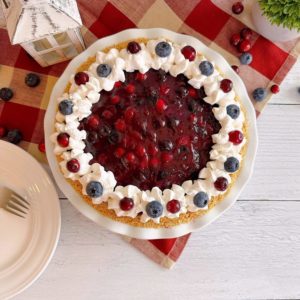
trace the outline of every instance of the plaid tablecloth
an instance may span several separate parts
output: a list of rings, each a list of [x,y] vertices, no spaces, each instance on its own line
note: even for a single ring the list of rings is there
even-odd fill
[[[125,29],[135,27],[142,28],[161,27],[194,36],[223,55],[231,64],[240,65],[236,49],[230,45],[229,38],[233,33],[237,33],[246,25],[252,28],[250,14],[252,1],[245,1],[245,10],[240,16],[232,15],[231,6],[234,1],[228,0],[217,0],[213,2],[209,0],[189,0],[185,1],[167,0],[113,0],[109,1],[101,0],[78,0],[80,11],[84,25],[82,31],[86,45],[88,46],[97,39]],[[11,87],[16,94],[10,102],[5,103],[0,100],[0,124],[8,128],[20,128],[24,136],[24,141],[19,145],[40,161],[46,163],[45,155],[38,150],[38,144],[43,141],[43,121],[52,88],[58,78],[68,63],[61,63],[51,67],[41,68],[20,46],[10,46],[7,33],[4,29],[0,29],[0,87]],[[255,33],[252,41],[253,45],[251,52],[254,58],[250,66],[240,66],[240,76],[244,81],[250,95],[255,88],[260,87],[269,88],[273,83],[280,84],[295,62],[300,51],[299,41],[294,41],[283,43],[274,43]],[[174,239],[148,241],[126,238],[126,240],[154,261],[167,268],[171,268],[180,256],[190,236],[189,235]],[[39,73],[41,77],[41,84],[35,88],[29,88],[24,83],[25,76],[29,71]],[[270,92],[268,96],[263,102],[253,103],[258,115],[271,97]]]

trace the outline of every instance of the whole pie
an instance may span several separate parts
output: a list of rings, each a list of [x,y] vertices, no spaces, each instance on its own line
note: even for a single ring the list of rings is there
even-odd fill
[[[79,67],[76,74],[72,75],[63,95],[58,100],[55,129],[51,139],[55,144],[54,150],[63,174],[70,184],[81,194],[83,199],[106,217],[135,226],[154,228],[167,227],[189,222],[200,217],[225,197],[238,175],[241,166],[246,143],[246,123],[244,113],[231,80],[224,77],[216,65],[191,45],[175,43],[163,38],[150,40],[138,39],[129,41],[101,50]]]

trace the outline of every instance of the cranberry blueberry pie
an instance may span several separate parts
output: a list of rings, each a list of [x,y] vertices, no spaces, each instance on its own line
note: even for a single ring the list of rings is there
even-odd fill
[[[72,77],[66,91],[59,99],[54,133],[51,138],[55,145],[54,151],[58,158],[62,173],[85,200],[102,214],[115,220],[137,226],[157,228],[168,227],[188,222],[202,215],[220,201],[233,184],[240,168],[246,142],[245,119],[243,111],[235,93],[232,81],[222,76],[213,62],[207,59],[190,45],[180,45],[164,39],[150,40],[140,39],[120,44],[104,51],[99,51],[94,58],[90,58]]]

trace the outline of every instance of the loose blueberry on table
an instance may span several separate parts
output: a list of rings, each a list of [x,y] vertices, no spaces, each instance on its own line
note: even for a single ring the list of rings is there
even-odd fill
[[[114,173],[118,185],[124,186],[133,184],[143,190],[151,189],[154,185],[162,189],[169,188],[174,184],[181,184],[185,181],[193,178],[201,169],[205,167],[210,158],[209,153],[213,144],[211,135],[219,132],[221,126],[214,116],[211,105],[207,104],[202,98],[206,96],[203,88],[196,90],[188,84],[187,79],[184,75],[173,76],[161,70],[158,71],[151,69],[144,74],[137,72],[125,73],[126,81],[114,87],[112,91],[101,91],[101,100],[93,105],[91,116],[81,121],[79,128],[87,131],[87,135],[85,152],[90,152],[94,156],[90,163],[97,162]],[[214,70],[211,63],[206,61],[199,65],[203,75],[209,76]],[[157,218],[160,213],[160,202],[150,202],[148,212]],[[164,43],[155,49],[163,58],[169,50],[169,43]],[[60,146],[68,147],[68,136],[62,134],[57,137]],[[230,80],[226,80],[221,84],[224,91],[229,92],[233,86]],[[174,201],[168,204],[170,211],[176,211],[181,204]],[[68,169],[72,172],[77,169],[77,163],[67,164]],[[68,113],[70,108],[68,103],[61,108],[64,113]]]

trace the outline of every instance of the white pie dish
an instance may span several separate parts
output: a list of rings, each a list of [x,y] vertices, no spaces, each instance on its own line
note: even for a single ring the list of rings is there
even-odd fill
[[[163,29],[130,29],[97,41],[81,54],[71,61],[69,65],[57,82],[53,90],[45,119],[45,131],[47,155],[50,166],[54,176],[59,186],[75,207],[92,220],[112,231],[122,234],[138,238],[146,239],[169,238],[179,236],[196,230],[206,225],[215,219],[235,202],[241,191],[250,177],[252,172],[257,145],[256,117],[253,106],[248,96],[242,80],[237,76],[223,57],[207,47],[197,39],[186,35],[179,34]],[[134,227],[130,225],[115,221],[102,215],[86,203],[82,198],[64,178],[59,168],[53,149],[53,145],[48,137],[53,133],[56,108],[56,99],[62,94],[71,75],[75,73],[77,68],[89,58],[94,55],[97,51],[130,39],[140,38],[153,39],[162,37],[167,38],[178,44],[185,43],[192,45],[198,51],[202,53],[209,59],[214,61],[218,67],[227,78],[231,79],[235,87],[235,91],[239,97],[246,112],[246,116],[248,123],[248,140],[247,151],[244,160],[243,167],[234,185],[224,199],[213,208],[205,215],[187,224],[183,224],[169,228],[153,229]]]

